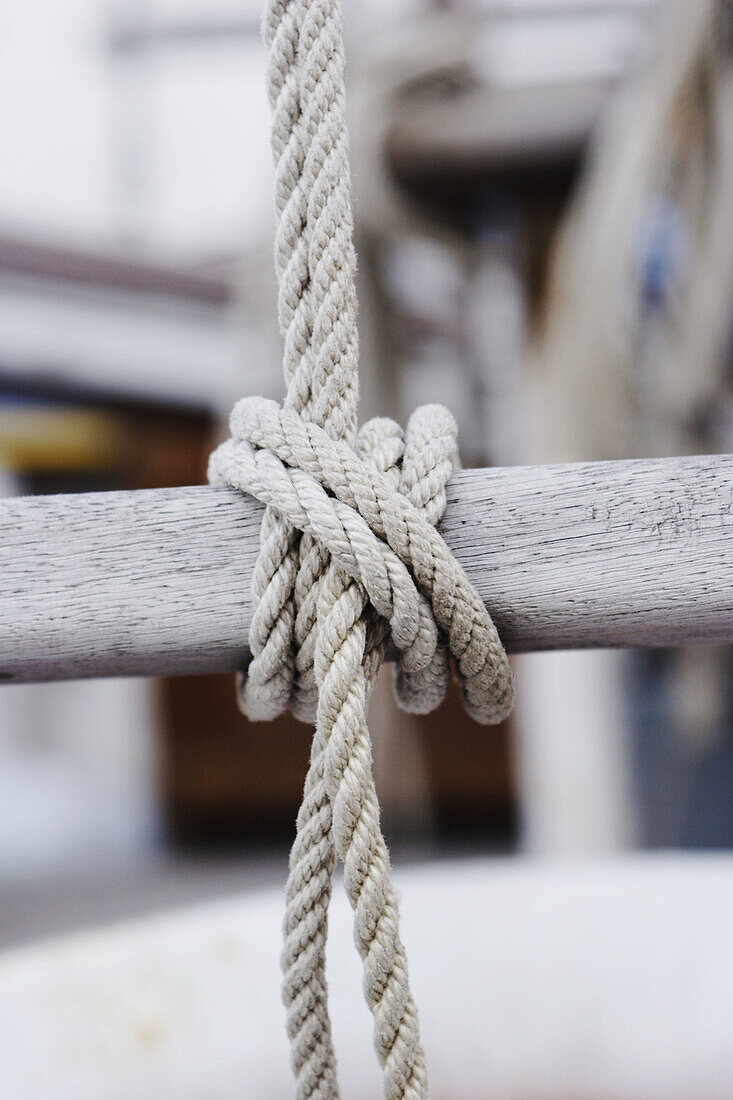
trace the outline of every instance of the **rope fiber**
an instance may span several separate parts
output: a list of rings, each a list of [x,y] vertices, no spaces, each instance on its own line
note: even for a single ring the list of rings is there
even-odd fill
[[[452,656],[467,711],[480,722],[499,722],[512,710],[513,680],[504,649],[485,606],[436,530],[446,504],[445,486],[458,460],[455,421],[445,408],[427,405],[413,413],[405,433],[390,419],[372,419],[357,432],[358,350],[351,186],[345,107],[342,24],[339,0],[267,0],[262,29],[269,48],[268,84],[271,107],[277,226],[275,250],[279,323],[284,342],[285,404],[245,397],[231,415],[231,437],[210,456],[209,480],[255,496],[266,505],[258,560],[252,578],[254,611],[249,640],[252,661],[237,682],[239,706],[251,720],[272,719],[287,709],[316,727],[290,861],[282,959],[283,991],[298,1099],[337,1100],[338,1086],[327,1000],[325,961],[328,907],[336,858],[343,862],[346,891],[354,912],[355,941],[363,962],[365,996],[374,1017],[374,1036],[387,1100],[426,1100],[427,1075],[405,955],[372,772],[367,706],[390,637],[399,652],[394,685],[401,707],[424,714],[441,703],[449,683]]]

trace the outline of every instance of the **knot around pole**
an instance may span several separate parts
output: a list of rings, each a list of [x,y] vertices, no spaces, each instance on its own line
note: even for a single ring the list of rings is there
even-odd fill
[[[381,628],[372,623],[371,635],[388,633],[398,652],[395,689],[401,706],[412,713],[426,713],[442,702],[450,680],[449,653],[453,658],[466,709],[479,723],[498,722],[507,716],[513,706],[513,680],[506,653],[484,603],[436,529],[446,505],[445,487],[458,460],[456,423],[448,410],[438,405],[421,406],[411,417],[405,434],[393,420],[377,418],[366,423],[358,434],[356,450],[296,412],[264,398],[248,397],[237,402],[230,419],[231,437],[211,455],[209,481],[245,491],[269,506],[298,533],[309,535],[346,574],[361,584],[369,601],[367,613],[383,621]],[[271,717],[272,704],[267,685],[282,675],[268,658],[255,679],[241,683],[240,696],[245,712],[253,719]],[[287,619],[293,623],[293,637],[277,644],[307,674],[302,655],[294,651],[296,611]],[[316,693],[306,693],[306,700],[293,706],[299,717],[314,721]]]

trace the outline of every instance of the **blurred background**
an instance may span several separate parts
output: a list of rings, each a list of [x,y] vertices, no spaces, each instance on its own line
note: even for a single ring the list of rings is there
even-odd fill
[[[418,402],[443,401],[457,414],[464,465],[502,465],[733,450],[733,107],[731,11],[719,0],[348,0],[345,6],[360,289],[362,418],[379,412],[404,420]],[[271,165],[258,0],[7,0],[0,22],[0,496],[199,484],[233,401],[245,392],[282,396],[272,251]],[[311,733],[292,719],[251,725],[236,711],[232,676],[0,687],[0,943],[6,944],[284,878]],[[396,711],[386,680],[373,699],[375,766],[387,835],[398,860],[442,860],[469,853],[587,856],[644,848],[727,848],[733,846],[733,706],[728,649],[547,654],[516,658],[519,706],[507,725],[488,732],[475,726],[454,699],[420,722]]]

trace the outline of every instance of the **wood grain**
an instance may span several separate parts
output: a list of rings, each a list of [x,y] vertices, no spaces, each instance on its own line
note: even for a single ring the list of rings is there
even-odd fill
[[[452,478],[442,533],[489,607],[510,651],[609,646],[652,646],[733,641],[733,455],[659,460],[462,471]],[[37,681],[107,675],[150,675],[231,670],[244,664],[251,609],[249,580],[258,547],[261,506],[229,489],[190,488],[0,500],[0,678],[9,681]]]

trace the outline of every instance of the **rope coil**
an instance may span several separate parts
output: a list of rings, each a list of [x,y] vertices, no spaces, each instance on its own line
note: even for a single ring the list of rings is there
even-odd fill
[[[445,486],[457,461],[456,425],[449,411],[428,405],[413,413],[405,433],[392,420],[372,419],[357,434],[358,350],[351,191],[344,97],[341,16],[339,0],[267,0],[263,27],[269,49],[269,83],[278,224],[275,252],[287,393],[284,408],[260,398],[243,398],[232,411],[231,437],[210,456],[209,480],[254,495],[266,505],[259,556],[253,576],[254,615],[249,641],[253,660],[238,680],[239,706],[252,719],[272,719],[289,707],[295,715],[316,725],[290,862],[282,960],[284,997],[298,1099],[337,1100],[338,1090],[324,970],[328,906],[336,857],[343,861],[345,886],[355,915],[355,940],[364,964],[364,992],[375,1019],[375,1038],[387,1100],[426,1100],[427,1076],[398,918],[371,767],[371,743],[366,721],[368,702],[390,636],[400,653],[394,682],[400,706],[418,714],[431,710],[445,697],[453,656],[466,708],[480,722],[502,721],[514,703],[512,676],[501,641],[483,603],[436,530],[446,504]]]

